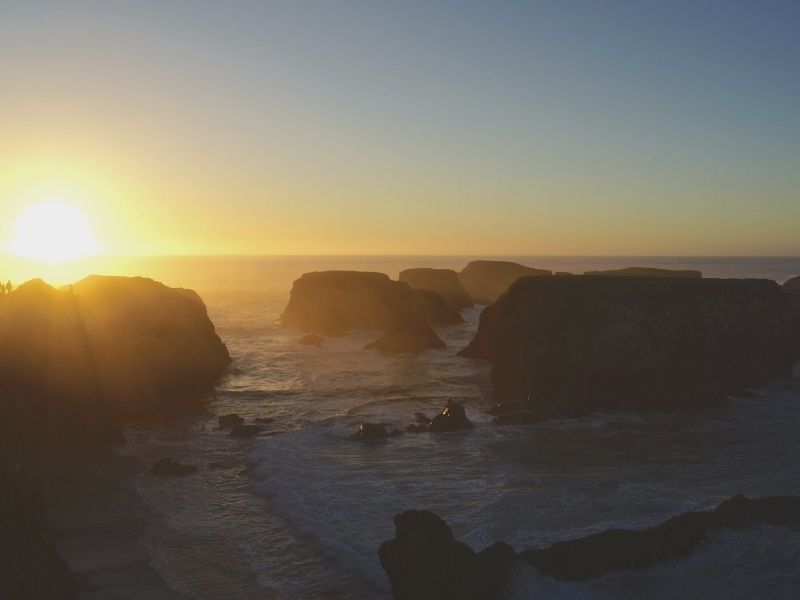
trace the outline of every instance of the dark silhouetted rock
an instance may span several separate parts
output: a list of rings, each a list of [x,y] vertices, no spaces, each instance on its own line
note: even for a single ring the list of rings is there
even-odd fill
[[[192,474],[197,471],[196,467],[180,463],[170,458],[162,458],[152,465],[151,472],[154,475],[165,477],[170,476],[184,476]]]
[[[489,600],[501,597],[507,576],[518,560],[511,549],[504,545],[487,549],[486,553],[477,554],[466,545],[455,540],[449,527],[436,515],[427,511],[409,510],[395,516],[395,538],[382,544],[378,552],[381,564],[389,579],[394,600]]]
[[[429,323],[452,324],[456,324],[464,322],[458,310],[446,302],[438,293],[427,290],[412,290],[412,300],[415,311]]]
[[[427,322],[423,320],[410,320],[406,321],[399,321],[391,325],[383,335],[376,340],[364,346],[364,349],[374,349],[387,354],[418,353],[426,350],[446,347]]]
[[[259,434],[261,430],[260,428],[254,425],[244,424],[246,425],[237,425],[233,427],[230,433],[230,437],[239,438],[248,438],[253,437]]]
[[[227,350],[217,335],[201,299],[193,291],[169,288],[150,279],[94,276],[58,290],[37,279],[20,286],[0,302],[0,381],[3,386],[0,409],[16,417],[15,430],[33,453],[48,447],[94,448],[122,441],[122,424],[127,421],[150,421],[175,416],[197,408],[224,373],[231,360]]]
[[[410,433],[421,433],[430,431],[430,424],[413,423],[406,426],[406,431]]]
[[[300,339],[299,342],[302,345],[320,346],[324,343],[324,339],[322,336],[314,334],[307,334]]]
[[[244,424],[244,419],[236,413],[230,413],[232,414],[223,415],[218,417],[218,423],[220,429],[229,429],[234,427],[240,425]]]
[[[522,277],[550,276],[552,271],[532,268],[512,262],[502,261],[480,260],[470,262],[458,275],[461,283],[473,300],[479,304],[491,304],[507,291],[510,285]]]
[[[415,412],[417,413],[414,413],[414,418],[416,423],[421,424],[430,425],[431,421],[431,419],[424,414],[419,412]]]
[[[385,439],[389,437],[389,433],[383,424],[375,423],[363,423],[359,425],[358,430],[352,435],[352,439],[365,441]]]
[[[796,294],[800,295],[800,276],[788,280],[782,286],[784,291],[788,293]]]
[[[678,270],[642,267],[631,267],[627,268],[601,271],[587,271],[583,275],[592,276],[637,277],[678,278],[702,278],[702,272],[695,270]]]
[[[420,268],[402,270],[399,275],[399,280],[408,284],[412,289],[427,290],[439,294],[449,305],[457,310],[473,307],[473,302],[459,280],[458,275],[454,270],[448,269]]]
[[[473,426],[467,417],[463,406],[453,401],[448,401],[447,405],[442,409],[441,413],[437,415],[431,420],[430,425],[431,431],[444,431],[468,428]]]
[[[388,353],[403,352],[417,352],[430,348],[445,347],[443,343],[429,325],[430,318],[446,318],[442,315],[432,315],[437,310],[431,302],[452,312],[440,298],[431,299],[426,293],[413,290],[405,283],[390,280],[386,274],[349,271],[326,271],[305,274],[294,282],[289,302],[281,318],[283,325],[322,335],[342,335],[351,329],[376,329],[386,332],[383,337],[368,346]]]
[[[531,277],[517,281],[499,301],[483,310],[477,335],[462,355],[491,360],[495,391],[500,401],[517,401],[544,415],[575,414],[589,410],[665,408],[703,405],[741,389],[756,386],[771,377],[790,375],[792,365],[800,356],[800,298],[782,292],[775,282],[763,280],[730,280],[675,278],[579,277]]]

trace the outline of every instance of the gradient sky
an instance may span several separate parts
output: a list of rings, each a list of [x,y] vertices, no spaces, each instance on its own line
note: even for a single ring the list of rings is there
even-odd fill
[[[239,1],[0,1],[0,239],[6,237],[15,217],[32,203],[55,196],[78,205],[90,218],[108,251],[120,253],[511,254],[800,254],[800,2],[736,1],[527,2]]]

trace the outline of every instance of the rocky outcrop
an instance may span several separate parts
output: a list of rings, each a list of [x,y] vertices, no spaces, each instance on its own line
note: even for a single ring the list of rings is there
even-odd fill
[[[355,440],[367,441],[376,440],[382,440],[389,437],[389,433],[384,425],[380,423],[370,423],[366,422],[360,424],[358,429],[351,437]]]
[[[3,410],[11,414],[22,444],[28,442],[31,450],[44,447],[98,447],[121,440],[122,424],[128,420],[148,420],[172,416],[194,407],[211,391],[230,363],[229,353],[217,335],[200,298],[190,290],[172,289],[149,279],[93,276],[58,290],[37,279],[22,285],[0,301],[0,382]]]
[[[349,271],[326,271],[305,274],[294,282],[289,302],[281,318],[283,325],[319,335],[337,336],[353,329],[370,329],[383,330],[385,335],[366,347],[389,353],[418,352],[426,349],[445,347],[443,343],[430,326],[429,320],[443,320],[445,316],[436,311],[446,311],[460,321],[460,317],[436,295],[433,302],[427,292],[412,289],[405,283],[392,281],[386,274]]]
[[[514,282],[523,277],[549,276],[553,273],[548,270],[536,269],[512,262],[504,261],[478,260],[469,263],[458,275],[460,282],[472,299],[479,304],[490,304],[496,301]]]
[[[445,522],[436,515],[427,511],[408,510],[395,516],[395,538],[382,544],[378,552],[381,564],[388,576],[394,600],[487,600],[501,597],[504,581],[517,560],[513,550],[505,544],[498,544],[478,554],[468,546],[454,539],[452,532]]]
[[[643,267],[630,267],[628,268],[600,271],[588,271],[583,274],[590,276],[603,276],[626,277],[649,277],[672,278],[702,278],[702,272],[695,270],[676,270],[655,268]]]
[[[405,269],[399,273],[399,281],[407,283],[412,289],[425,290],[437,293],[446,302],[456,310],[473,307],[473,302],[469,295],[462,285],[456,272],[450,269],[420,268]]]
[[[430,323],[447,324],[455,324],[462,323],[463,319],[460,315],[459,311],[446,302],[438,293],[427,290],[412,290],[412,305],[417,313],[426,321]]]
[[[543,415],[574,414],[589,410],[660,408],[706,404],[728,393],[763,382],[767,378],[791,374],[791,364],[800,357],[800,298],[784,293],[774,282],[763,280],[670,279],[609,277],[535,277],[519,280],[499,301],[483,310],[477,335],[462,355],[491,360],[492,379],[499,401],[516,401]]]
[[[430,423],[431,431],[445,431],[468,428],[473,426],[471,422],[466,416],[464,407],[460,404],[449,399],[446,405],[439,414],[434,417]]]
[[[782,285],[784,292],[800,295],[800,276],[788,280]]]
[[[500,542],[477,554],[465,544],[455,541],[449,526],[432,512],[411,510],[395,516],[395,539],[382,544],[378,552],[381,564],[388,576],[395,600],[450,599],[496,600],[503,597],[505,584],[511,571],[524,563],[536,569],[540,574],[564,581],[584,581],[613,571],[645,567],[660,562],[686,556],[703,541],[708,533],[722,529],[736,529],[759,523],[781,526],[797,526],[800,522],[800,496],[777,496],[754,499],[739,495],[726,500],[713,510],[683,513],[657,526],[638,530],[614,529],[577,539],[555,543],[544,549],[523,551],[518,556],[511,547]]]

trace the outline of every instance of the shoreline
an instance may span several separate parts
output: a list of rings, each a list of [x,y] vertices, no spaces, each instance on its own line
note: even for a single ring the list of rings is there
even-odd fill
[[[184,600],[188,597],[170,588],[163,577],[152,565],[148,550],[138,541],[143,525],[142,507],[138,506],[134,492],[127,487],[122,479],[134,469],[131,461],[108,451],[99,457],[61,468],[43,494],[45,502],[45,515],[50,541],[58,553],[67,564],[78,585],[80,598],[86,600],[131,600],[145,598],[149,600]]]

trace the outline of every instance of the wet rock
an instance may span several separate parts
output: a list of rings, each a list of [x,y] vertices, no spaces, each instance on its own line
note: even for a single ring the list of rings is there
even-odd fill
[[[241,424],[233,427],[229,434],[230,437],[237,438],[250,438],[255,436],[259,434],[261,430],[260,428],[254,425],[245,424]]]
[[[364,441],[385,439],[389,437],[389,433],[383,424],[375,423],[361,423],[358,429],[351,437],[355,440],[360,440]]]
[[[431,420],[430,427],[431,431],[445,431],[468,428],[473,426],[467,417],[463,406],[453,401],[448,401],[447,405],[443,408],[442,412]]]
[[[218,417],[218,423],[220,429],[230,429],[239,425],[244,424],[244,418],[235,413],[229,413],[231,414],[222,415]]]
[[[308,334],[299,339],[299,344],[303,345],[320,346],[324,343],[324,337],[316,334]]]
[[[162,458],[151,466],[151,472],[153,475],[165,477],[178,476],[184,476],[192,474],[196,472],[197,468],[193,466],[180,463],[170,458]]]

